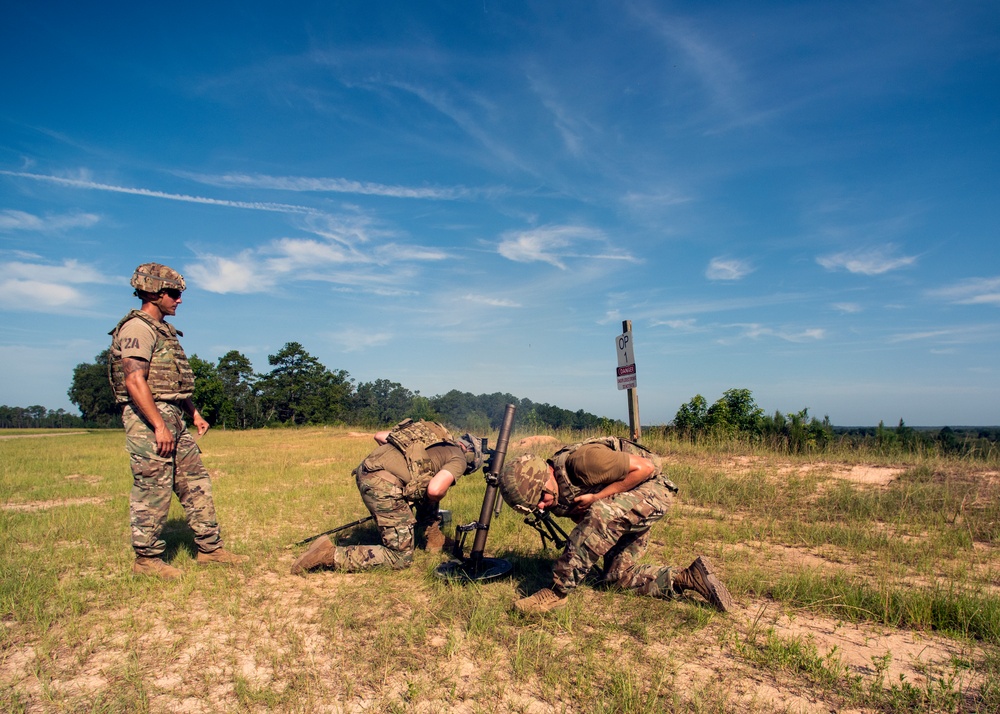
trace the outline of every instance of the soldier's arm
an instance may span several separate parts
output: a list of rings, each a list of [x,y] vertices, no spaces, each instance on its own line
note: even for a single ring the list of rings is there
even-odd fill
[[[149,363],[142,359],[127,357],[121,360],[125,374],[125,385],[132,403],[154,430],[157,454],[164,457],[168,456],[173,453],[176,445],[174,436],[166,426],[164,421],[156,406],[155,401],[147,383],[149,368]]]
[[[620,480],[609,483],[597,493],[582,494],[574,499],[577,509],[582,510],[588,508],[594,501],[613,496],[617,494],[632,490],[652,477],[656,466],[650,461],[642,457],[629,453],[629,469],[625,476]]]
[[[449,489],[456,481],[455,477],[451,472],[446,469],[442,469],[434,475],[428,484],[427,489],[427,498],[433,501],[439,501],[443,499]]]

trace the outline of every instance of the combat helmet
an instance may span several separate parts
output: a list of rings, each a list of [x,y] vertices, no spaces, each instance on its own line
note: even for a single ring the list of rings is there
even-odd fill
[[[154,294],[166,289],[174,289],[182,291],[186,290],[186,284],[183,276],[173,269],[158,263],[147,263],[138,266],[135,270],[130,283],[136,290]]]
[[[498,487],[504,500],[516,510],[525,513],[529,513],[534,511],[541,499],[544,487],[550,476],[549,464],[543,459],[531,454],[525,454],[504,467],[499,477]]]
[[[481,439],[470,433],[465,433],[458,440],[462,444],[466,451],[467,466],[466,473],[472,473],[478,470],[482,467],[484,458]]]

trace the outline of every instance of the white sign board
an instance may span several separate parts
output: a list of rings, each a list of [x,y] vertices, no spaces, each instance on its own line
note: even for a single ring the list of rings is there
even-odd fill
[[[619,390],[636,388],[636,370],[632,338],[632,333],[629,331],[619,335],[616,339],[616,345],[618,357],[618,367],[616,371],[617,382]]]

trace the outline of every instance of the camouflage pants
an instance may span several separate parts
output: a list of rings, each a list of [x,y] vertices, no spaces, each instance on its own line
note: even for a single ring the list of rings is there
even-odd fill
[[[630,491],[594,502],[571,533],[567,547],[553,568],[553,589],[563,594],[578,586],[603,556],[604,560],[603,581],[642,595],[657,597],[669,597],[673,596],[672,581],[672,570],[669,566],[640,565],[636,563],[647,549],[650,526],[663,517],[669,507],[669,492],[659,479],[653,479]]]
[[[133,484],[130,497],[130,518],[133,549],[138,557],[158,557],[164,553],[166,544],[161,535],[168,516],[171,494],[176,493],[184,510],[198,549],[203,552],[211,552],[223,546],[213,502],[210,477],[201,460],[199,448],[186,427],[181,409],[175,405],[157,402],[157,407],[176,440],[176,449],[172,456],[162,457],[157,454],[154,431],[131,405],[126,405],[123,412],[127,449],[130,455]]]
[[[415,517],[410,504],[403,496],[403,485],[388,471],[367,471],[360,465],[354,472],[358,488],[366,507],[375,519],[382,545],[365,545],[337,546],[334,557],[335,569],[347,571],[360,571],[378,567],[405,568],[412,564],[415,545],[415,527],[424,527],[437,519],[438,504],[423,500],[416,504],[417,516]]]

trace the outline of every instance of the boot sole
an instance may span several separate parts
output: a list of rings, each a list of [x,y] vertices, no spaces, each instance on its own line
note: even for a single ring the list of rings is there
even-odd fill
[[[693,588],[721,612],[726,612],[732,609],[732,598],[727,589],[716,576],[712,567],[708,560],[699,556],[688,570],[688,572],[695,582],[695,587]]]

